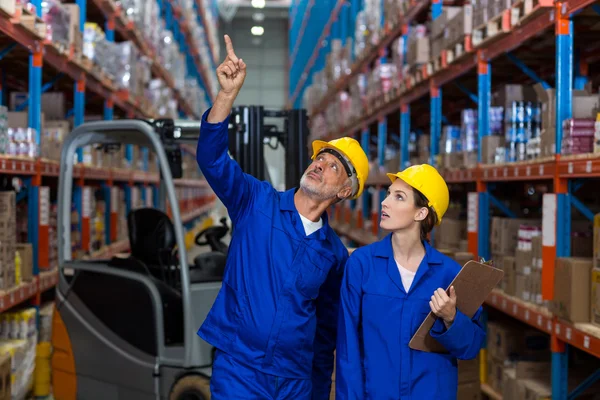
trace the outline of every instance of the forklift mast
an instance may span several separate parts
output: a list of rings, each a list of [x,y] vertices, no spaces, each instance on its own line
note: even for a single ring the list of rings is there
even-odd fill
[[[230,153],[244,171],[258,179],[272,183],[264,156],[264,146],[267,145],[276,150],[280,143],[285,149],[285,189],[287,190],[297,186],[303,173],[310,163],[310,155],[307,141],[309,134],[306,109],[280,110],[267,110],[262,106],[238,106],[233,109],[229,127],[229,147]],[[278,130],[278,126],[273,124],[265,124],[265,119],[283,119],[283,131]]]

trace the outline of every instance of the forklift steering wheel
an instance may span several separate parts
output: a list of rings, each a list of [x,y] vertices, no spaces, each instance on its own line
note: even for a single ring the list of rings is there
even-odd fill
[[[204,236],[208,237],[212,236],[219,240],[225,236],[229,230],[227,226],[213,226],[203,230],[196,235],[195,240],[195,244],[199,246],[208,245],[210,244],[208,239],[201,241],[200,239]]]

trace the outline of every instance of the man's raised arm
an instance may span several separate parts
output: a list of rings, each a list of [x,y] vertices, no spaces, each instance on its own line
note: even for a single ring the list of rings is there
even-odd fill
[[[237,222],[247,209],[251,207],[256,194],[266,183],[260,182],[253,177],[244,173],[237,163],[228,156],[228,123],[233,104],[243,84],[246,74],[246,64],[236,56],[229,36],[225,35],[227,55],[224,61],[217,69],[217,75],[220,86],[220,90],[211,109],[206,111],[202,117],[201,129],[197,147],[196,157],[198,164],[211,188],[227,208],[233,223]]]

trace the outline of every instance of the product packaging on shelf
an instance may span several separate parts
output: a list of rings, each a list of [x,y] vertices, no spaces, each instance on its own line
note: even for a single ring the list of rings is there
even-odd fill
[[[417,25],[412,27],[411,27],[408,44],[407,53],[407,62],[410,67],[414,67],[420,65],[428,63],[430,59],[430,53],[429,38],[427,35],[427,29],[425,25]]]
[[[593,153],[594,149],[595,119],[591,118],[571,118],[563,121],[563,137],[561,145],[561,154],[567,155],[574,154],[580,154]]]
[[[458,44],[461,45],[462,52],[464,49],[464,39],[466,35],[471,35],[473,27],[473,6],[470,4],[466,4],[462,7],[459,7],[460,9],[457,14],[451,17],[446,24],[446,26],[442,44],[443,48],[450,50],[454,50],[454,46]]]
[[[16,193],[13,191],[4,191],[0,193],[0,290],[5,290],[14,287],[16,283],[15,270],[15,257],[16,235]]]
[[[584,258],[569,257],[565,258],[557,258],[554,279],[554,298],[551,304],[553,313],[559,317],[575,323],[590,321],[590,289],[591,291],[590,279],[592,272],[593,263],[591,258]]]
[[[46,39],[50,41],[54,44],[65,50],[68,49],[70,41],[69,33],[70,21],[71,16],[69,10],[65,8],[61,2],[57,0],[46,0],[41,3],[42,13],[42,19],[46,24]]]

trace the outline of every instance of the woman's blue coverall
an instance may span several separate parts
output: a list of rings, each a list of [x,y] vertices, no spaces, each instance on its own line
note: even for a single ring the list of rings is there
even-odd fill
[[[393,400],[457,399],[457,359],[472,359],[476,357],[485,339],[485,333],[479,321],[481,307],[471,320],[458,310],[453,323],[447,331],[442,320],[438,317],[430,334],[448,350],[449,354],[431,353],[409,349],[409,341],[430,311],[429,301],[437,288],[446,289],[461,269],[460,265],[424,242],[426,253],[407,294],[403,286],[397,264],[393,255],[390,233],[384,239],[356,250],[348,260],[342,285],[338,334],[336,374],[336,400]]]
[[[323,227],[307,237],[294,201],[294,189],[279,193],[268,182],[262,182],[243,172],[239,166],[228,154],[228,120],[213,124],[206,120],[209,110],[203,115],[197,149],[197,161],[206,179],[219,199],[224,203],[235,228],[229,248],[222,287],[206,319],[198,331],[198,335],[218,349],[211,385],[214,399],[329,399],[338,314],[339,292],[348,251],[328,223],[326,212],[322,215]]]

